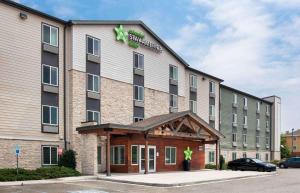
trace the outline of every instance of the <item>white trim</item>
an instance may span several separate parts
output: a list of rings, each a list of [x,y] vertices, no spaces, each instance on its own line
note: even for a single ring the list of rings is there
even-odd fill
[[[237,134],[238,133],[234,132],[232,134],[232,142],[237,142]]]
[[[209,81],[209,92],[211,93],[215,93],[215,82],[213,81]]]
[[[178,82],[178,67],[174,65],[171,65],[170,63],[169,67],[170,68],[168,69],[173,68],[173,77],[171,77],[171,70],[169,73],[169,78],[173,80],[177,80]],[[174,77],[174,69],[177,69],[175,70],[176,72],[176,77]]]
[[[132,66],[136,69],[144,70],[144,59],[144,55],[136,52],[133,52],[133,54],[134,60],[133,58],[134,62],[134,66]],[[138,58],[138,62],[136,63],[138,63],[138,67],[135,66],[135,55],[139,56],[136,58]],[[143,58],[143,62],[142,67],[141,69],[140,61],[140,57],[142,57]]]
[[[100,93],[100,76],[98,75],[87,73],[87,87],[87,91],[96,93]],[[93,86],[92,84],[93,90],[90,90],[89,90],[88,86],[89,87],[88,83],[90,83],[88,81],[89,75],[92,76],[93,81],[92,82]],[[94,90],[95,88],[95,81],[94,83],[95,77],[99,78],[98,79],[98,91],[96,91]]]
[[[43,105],[42,106],[42,123],[43,125],[47,125],[58,126],[58,121],[59,123],[58,116],[58,112],[59,114],[58,108],[57,106]],[[49,118],[50,123],[44,123],[44,112],[43,114],[44,110],[44,107],[49,107],[50,112],[49,110],[50,120]],[[51,110],[52,106],[54,109],[55,107],[57,111],[56,116],[56,122],[57,122],[56,124],[52,124],[51,121],[52,116],[51,118],[52,115]]]
[[[139,165],[139,145],[131,145],[131,156],[130,154],[131,160],[131,165]],[[132,163],[132,148],[133,146],[137,147],[137,163],[135,164]]]
[[[189,100],[190,104],[189,102],[190,108],[190,110],[194,113],[196,114],[197,112],[197,101],[193,100]]]
[[[247,97],[244,97],[244,107],[248,107],[248,101]]]
[[[237,113],[233,113],[233,118],[232,123],[237,123]]]
[[[178,95],[172,94],[170,94],[170,102],[173,101],[172,105],[169,105],[174,108],[178,108]],[[175,107],[174,105],[174,101],[176,101],[175,103]],[[173,97],[174,97],[172,101],[171,98]],[[174,100],[175,99],[177,100]]]
[[[194,74],[190,74],[190,87],[195,88],[197,88],[197,76]]]
[[[92,112],[93,114],[93,120],[91,121],[95,121],[95,113],[98,113],[98,123],[100,123],[100,111],[87,110],[86,117],[87,122],[88,120],[88,112]]]
[[[46,85],[57,86],[59,85],[58,77],[59,75],[59,71],[58,67],[55,67],[50,65],[42,64],[42,83]],[[44,66],[50,67],[50,73],[49,77],[50,83],[45,83],[43,79],[44,77]],[[56,69],[56,83],[58,84],[54,85],[56,84],[51,84],[52,80],[52,76],[51,75],[52,72],[51,69],[54,68]]]
[[[177,159],[177,148],[174,146],[165,146],[165,160],[165,165],[176,165]],[[167,160],[166,159],[167,155],[166,157],[167,152],[166,149],[169,148],[170,148],[170,163],[168,163],[166,162]],[[171,156],[172,156],[171,149],[175,149],[175,163],[171,163],[171,159],[172,161]]]
[[[58,146],[54,145],[42,145],[42,164],[40,165],[45,166],[58,165],[58,160],[59,162],[58,157]],[[50,164],[44,164],[44,149],[45,147],[49,147],[50,149],[49,154],[50,152],[49,158]],[[56,148],[57,164],[53,164],[51,163],[52,159],[52,153],[51,149],[53,148]]]
[[[134,99],[135,101],[139,101],[143,102],[144,100],[144,87],[143,86],[135,85],[134,86]],[[137,97],[139,98],[141,90],[139,89],[142,89],[143,99],[142,100],[140,99],[136,99],[135,96],[136,95],[135,91],[135,87],[139,88],[138,89],[138,93],[137,94],[138,96]]]
[[[237,101],[237,99],[238,97],[236,93],[233,93],[233,103],[236,104],[237,104],[238,99]]]
[[[100,39],[93,37],[89,35],[87,35],[86,38],[86,53],[89,54],[99,57],[100,57]],[[93,40],[93,53],[89,53],[88,48],[88,38],[89,38]],[[95,54],[95,42],[94,41],[98,41],[98,48],[99,54]]]
[[[113,145],[112,147],[111,145],[112,153],[112,157],[111,164],[114,165],[125,165],[126,160],[125,159],[125,154],[126,148],[125,150],[125,145]],[[114,147],[124,147],[124,156],[123,154],[124,159],[124,163],[120,164],[115,164],[114,161]]]
[[[136,122],[143,121],[145,119],[142,117],[133,117],[133,121]],[[135,119],[140,119],[137,121],[135,121]]]
[[[42,42],[49,45],[53,46],[58,47],[59,37],[59,28],[54,26],[52,26],[48,24],[43,23],[42,25]],[[49,35],[50,35],[49,40],[50,42],[48,43],[49,42],[44,42],[44,28],[43,28],[44,26],[48,26],[50,28],[50,32]],[[55,45],[51,44],[51,34],[52,29],[55,29],[57,33],[57,40]]]
[[[215,105],[209,105],[209,116],[215,116]]]

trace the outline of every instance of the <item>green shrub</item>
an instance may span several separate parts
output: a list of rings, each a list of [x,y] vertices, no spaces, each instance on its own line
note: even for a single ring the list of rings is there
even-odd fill
[[[220,155],[219,158],[219,162],[220,168],[218,169],[222,170],[225,169],[226,165],[225,167],[225,160],[223,156],[224,155]]]
[[[39,168],[35,170],[29,170],[21,169],[20,167],[19,172],[17,176],[17,169],[0,169],[0,181],[16,181],[35,180],[47,179],[63,177],[75,176],[79,176],[80,174],[79,172],[70,168],[54,166],[55,167],[49,167]]]
[[[207,169],[216,169],[216,165],[212,164],[206,164],[205,167]]]
[[[61,157],[59,162],[59,166],[62,166],[74,169],[76,169],[76,152],[73,150],[66,150],[68,151],[64,151],[63,155]]]

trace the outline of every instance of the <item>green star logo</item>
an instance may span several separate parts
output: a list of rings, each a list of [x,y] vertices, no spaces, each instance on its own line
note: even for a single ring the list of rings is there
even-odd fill
[[[119,25],[119,27],[115,27],[114,29],[116,33],[116,37],[117,41],[124,41],[122,42],[126,43],[128,35],[128,32],[125,31],[122,25]]]
[[[190,149],[190,147],[186,147],[188,148],[184,151],[185,159],[186,160],[191,160],[192,152]]]

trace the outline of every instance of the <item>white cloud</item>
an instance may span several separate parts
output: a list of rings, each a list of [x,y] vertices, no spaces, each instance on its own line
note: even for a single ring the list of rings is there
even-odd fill
[[[300,16],[296,16],[288,17],[284,20],[277,18],[279,13],[272,10],[272,6],[288,15],[290,12],[286,9],[292,9],[296,2],[291,0],[286,0],[284,8],[280,9],[279,3],[271,0],[252,1],[248,0],[239,1],[229,0],[225,1],[213,0],[193,0],[192,4],[196,7],[194,10],[206,8],[207,12],[204,18],[199,17],[195,19],[189,16],[189,23],[182,27],[176,37],[168,40],[169,44],[188,59],[193,66],[224,79],[225,83],[261,97],[275,94],[282,97],[282,113],[283,131],[292,127],[300,127],[298,123],[300,116],[298,112],[300,105],[298,101],[300,97],[300,58],[299,54],[300,46]],[[208,24],[202,26],[204,19]],[[211,34],[205,34],[208,30]],[[185,31],[192,31],[192,34]],[[195,27],[198,25],[203,27]]]

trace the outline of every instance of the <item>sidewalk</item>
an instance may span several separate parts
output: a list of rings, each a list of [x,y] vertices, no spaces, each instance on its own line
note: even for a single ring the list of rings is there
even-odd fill
[[[51,179],[41,180],[37,180],[19,181],[14,181],[4,182],[0,182],[0,186],[17,186],[22,185],[39,184],[48,184],[59,183],[74,182],[79,181],[96,180],[97,178],[97,176],[80,176],[78,177],[69,177],[59,178]]]
[[[176,172],[163,172],[148,174],[147,175],[143,174],[122,174],[118,173],[118,174],[113,173],[112,176],[106,176],[103,174],[98,174],[98,179],[108,181],[135,184],[153,186],[164,187],[181,186],[201,183],[221,181],[233,179],[239,179],[252,177],[269,176],[276,175],[278,172],[266,172],[244,171],[231,171],[227,170],[223,171],[211,170],[203,170],[199,171],[182,172],[184,171]]]

